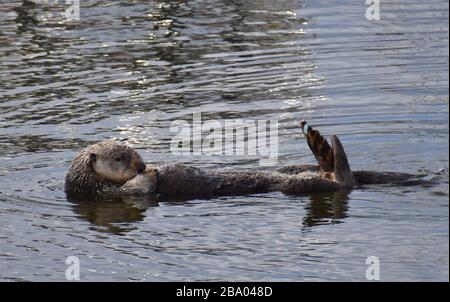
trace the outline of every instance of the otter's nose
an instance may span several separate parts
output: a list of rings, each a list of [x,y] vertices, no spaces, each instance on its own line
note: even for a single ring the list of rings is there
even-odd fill
[[[141,173],[145,171],[146,167],[145,163],[141,162],[142,163],[139,163],[137,170],[138,173]]]

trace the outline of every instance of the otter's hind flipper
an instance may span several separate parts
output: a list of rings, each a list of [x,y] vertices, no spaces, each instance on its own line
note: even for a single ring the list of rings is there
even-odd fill
[[[331,139],[332,143],[332,148],[334,156],[334,176],[336,181],[345,187],[351,188],[354,184],[354,180],[346,154],[342,145],[339,139],[336,135],[332,135]]]
[[[333,172],[335,181],[339,183],[344,187],[349,188],[355,184],[348,160],[343,147],[338,137],[334,134],[331,138],[332,146],[331,148],[326,139],[316,130],[315,130],[304,121],[301,121],[300,125],[305,136],[306,136],[307,142],[317,161],[322,172]]]
[[[304,121],[301,121],[300,124],[302,131],[306,138],[308,145],[310,149],[314,155],[320,167],[323,172],[334,172],[334,154],[332,149],[326,139],[321,135],[319,131],[315,130]]]

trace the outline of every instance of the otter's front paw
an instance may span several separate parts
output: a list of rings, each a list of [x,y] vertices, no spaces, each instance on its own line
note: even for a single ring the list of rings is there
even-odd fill
[[[143,173],[139,174],[129,181],[124,184],[121,189],[125,194],[134,195],[144,195],[154,193],[156,192],[158,177],[159,174],[157,169],[151,168],[147,168]]]

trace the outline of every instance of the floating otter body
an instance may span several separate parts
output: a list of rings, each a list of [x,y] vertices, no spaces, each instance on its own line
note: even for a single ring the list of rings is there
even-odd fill
[[[178,196],[189,198],[236,195],[279,191],[289,194],[299,194],[348,190],[356,185],[369,184],[395,183],[402,184],[417,178],[416,175],[401,173],[365,171],[358,171],[352,172],[342,145],[338,137],[333,135],[331,139],[332,146],[315,130],[302,121],[301,126],[309,146],[319,165],[306,164],[284,167],[272,172],[244,171],[220,172],[203,170],[179,164],[159,166],[147,168],[138,154],[130,147],[120,143],[112,141],[101,142],[83,150],[76,157],[66,177],[65,191],[69,193],[108,193],[128,195],[144,195],[153,193],[165,196]]]
[[[339,168],[328,173],[321,171],[306,170],[296,173],[287,174],[279,171],[269,172],[247,171],[215,172],[204,171],[200,169],[177,164],[173,165],[158,167],[157,169],[159,173],[156,193],[164,195],[207,196],[216,196],[239,195],[277,191],[279,191],[290,194],[297,194],[334,191],[346,189],[350,189],[354,183],[346,157],[342,147],[337,137],[333,137],[333,147]],[[341,163],[342,160],[346,162]]]

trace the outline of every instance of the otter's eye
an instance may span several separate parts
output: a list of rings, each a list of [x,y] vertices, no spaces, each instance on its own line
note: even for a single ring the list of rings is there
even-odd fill
[[[118,157],[114,159],[118,162],[122,161],[121,160],[121,159],[122,158]]]

